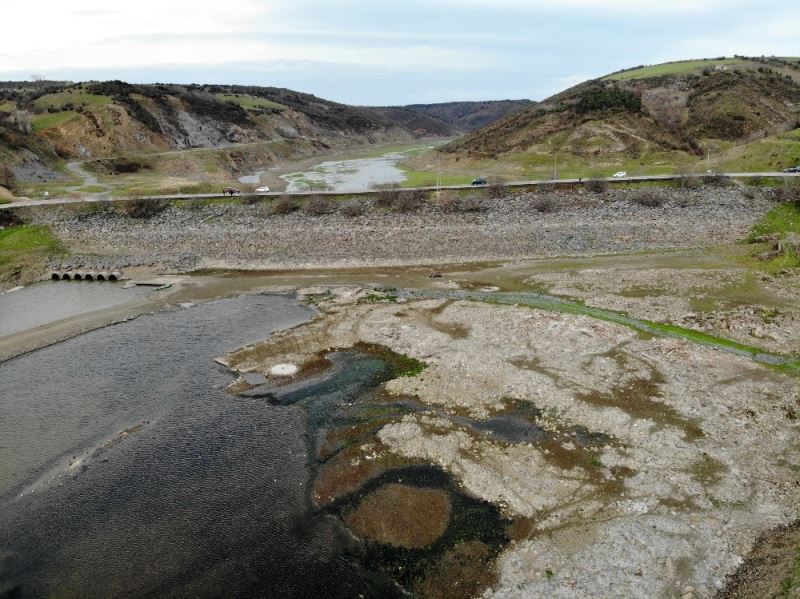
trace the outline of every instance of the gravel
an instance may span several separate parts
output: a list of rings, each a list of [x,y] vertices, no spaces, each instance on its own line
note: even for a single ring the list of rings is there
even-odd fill
[[[32,211],[33,220],[51,225],[72,250],[72,258],[51,266],[122,269],[134,266],[161,267],[182,273],[203,268],[270,269],[405,265],[609,253],[706,246],[744,238],[753,223],[775,204],[765,193],[749,199],[737,188],[707,188],[693,191],[662,189],[666,203],[655,208],[636,204],[637,190],[617,190],[598,195],[582,193],[518,194],[495,200],[481,199],[483,211],[464,213],[443,212],[430,203],[412,213],[385,212],[368,201],[364,215],[347,217],[339,211],[314,217],[301,212],[283,215],[271,215],[271,200],[254,205],[208,205],[196,208],[172,207],[149,219],[130,218],[111,211],[79,214],[62,209]],[[543,215],[536,207],[543,196],[553,202],[553,211]]]

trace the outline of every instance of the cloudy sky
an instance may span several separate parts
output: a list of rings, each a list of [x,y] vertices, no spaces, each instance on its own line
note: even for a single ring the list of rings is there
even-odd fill
[[[800,56],[800,17],[795,0],[479,0],[139,0],[116,2],[105,0],[5,0],[0,41],[0,79],[27,79],[34,73],[58,80],[121,79],[133,82],[230,83],[282,86],[349,103],[378,105],[441,101],[516,98],[541,99],[574,83],[626,67],[682,59],[739,54]]]

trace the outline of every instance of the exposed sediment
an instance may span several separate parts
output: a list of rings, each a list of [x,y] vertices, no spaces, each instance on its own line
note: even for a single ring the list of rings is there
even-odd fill
[[[486,595],[500,597],[596,597],[669,596],[713,597],[763,532],[798,519],[800,447],[797,421],[789,417],[785,405],[799,394],[797,379],[731,355],[676,339],[644,338],[628,328],[586,317],[508,306],[427,300],[402,303],[327,304],[329,312],[308,324],[227,356],[228,363],[241,370],[266,373],[277,362],[305,363],[326,349],[352,347],[360,343],[378,344],[427,363],[425,371],[384,384],[389,395],[415,398],[424,408],[381,423],[373,439],[353,449],[350,460],[385,460],[384,456],[431,463],[450,473],[468,494],[499,506],[515,523],[514,540],[498,558],[499,578]],[[349,485],[372,474],[366,470]]]

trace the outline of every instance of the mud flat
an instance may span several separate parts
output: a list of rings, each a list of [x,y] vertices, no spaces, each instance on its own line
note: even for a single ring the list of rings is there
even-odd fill
[[[797,420],[798,378],[685,340],[644,336],[629,328],[584,316],[467,301],[416,300],[353,289],[314,289],[313,293],[324,312],[311,322],[225,356],[225,362],[241,372],[267,374],[274,364],[312,364],[332,348],[381,347],[425,364],[383,384],[389,402],[404,398],[419,407],[378,420],[371,434],[352,445],[342,459],[361,474],[345,476],[349,492],[381,476],[387,466],[403,462],[432,464],[450,474],[466,495],[496,505],[510,522],[510,540],[496,559],[488,558],[497,575],[482,582],[486,597],[714,597],[763,533],[798,520],[800,451]],[[383,529],[376,533],[353,511],[351,525],[365,535],[389,534]],[[372,513],[391,492],[385,491],[359,506],[363,513]],[[335,475],[324,480],[325,497],[336,497]]]

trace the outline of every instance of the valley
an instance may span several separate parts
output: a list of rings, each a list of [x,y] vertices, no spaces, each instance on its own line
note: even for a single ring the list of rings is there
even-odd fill
[[[797,597],[800,495],[800,174],[783,171],[800,163],[800,61],[793,57],[736,57],[637,66],[579,84],[542,101],[508,100],[359,108],[272,86],[41,82],[0,83],[0,385],[0,491],[0,598],[43,596],[280,596],[465,598],[616,597],[708,599]]]

